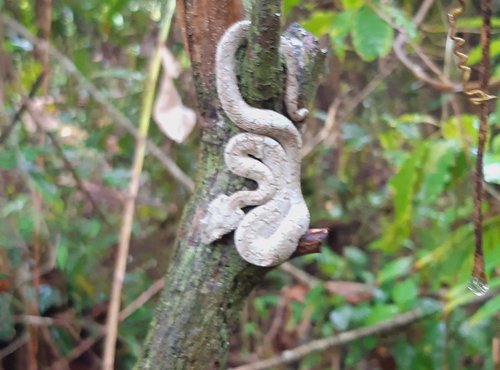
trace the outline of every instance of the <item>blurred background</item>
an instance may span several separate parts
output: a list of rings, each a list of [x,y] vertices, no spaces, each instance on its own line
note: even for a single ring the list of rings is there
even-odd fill
[[[231,337],[230,367],[275,355],[309,341],[389,320],[417,308],[429,313],[410,324],[379,335],[366,336],[344,347],[308,355],[296,362],[276,369],[399,369],[500,370],[500,100],[490,103],[489,132],[484,160],[485,189],[483,230],[485,263],[491,293],[477,298],[467,288],[473,262],[472,178],[475,162],[478,125],[477,110],[460,95],[460,78],[448,36],[447,13],[453,4],[449,1],[371,0],[283,0],[284,27],[296,21],[319,38],[329,55],[304,134],[303,191],[312,216],[312,226],[331,230],[321,254],[305,256],[272,271],[249,298]],[[135,140],[124,127],[123,120],[138,124],[147,67],[156,43],[163,2],[154,0],[0,0],[0,217],[0,367],[6,370],[37,369],[98,369],[119,229],[128,187]],[[189,184],[171,175],[157,158],[148,154],[142,173],[122,302],[116,369],[131,369],[141,352],[181,212],[190,194]],[[183,48],[181,30],[175,18],[166,45],[171,54],[163,61],[177,72],[163,74],[157,96],[176,96],[175,106],[197,110],[188,57]],[[164,129],[152,123],[149,138],[191,178],[195,177],[199,134],[196,129],[180,144],[163,135]],[[457,21],[459,33],[466,39],[472,83],[477,85],[480,45],[481,14],[478,1],[468,1],[465,12]],[[500,2],[493,1],[490,93],[497,95],[500,84]],[[157,118],[172,107],[155,106]],[[43,40],[49,41],[52,49],[43,48]]]

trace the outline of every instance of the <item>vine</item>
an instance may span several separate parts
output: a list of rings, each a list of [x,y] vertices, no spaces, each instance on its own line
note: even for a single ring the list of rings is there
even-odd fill
[[[450,29],[450,37],[454,43],[453,51],[458,60],[458,67],[462,72],[462,84],[464,93],[472,104],[479,106],[479,117],[480,123],[479,128],[476,166],[473,178],[473,217],[475,241],[474,254],[474,260],[471,279],[468,287],[475,295],[484,295],[488,290],[487,281],[484,269],[484,258],[482,240],[482,218],[481,204],[483,193],[483,158],[484,148],[487,136],[488,102],[497,98],[487,93],[488,85],[490,65],[489,60],[489,49],[491,38],[491,0],[481,0],[481,8],[483,19],[481,33],[481,42],[482,56],[480,72],[480,88],[476,89],[469,89],[468,84],[471,72],[471,68],[467,65],[468,55],[463,52],[462,48],[465,44],[465,40],[457,35],[456,18],[462,14],[465,8],[465,4],[464,0],[458,0],[458,6],[450,11],[448,15],[448,21]]]

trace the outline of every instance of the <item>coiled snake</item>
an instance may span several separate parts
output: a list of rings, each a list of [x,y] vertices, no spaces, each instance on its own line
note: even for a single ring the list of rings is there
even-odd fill
[[[300,133],[291,121],[283,115],[271,110],[254,108],[247,104],[242,97],[238,87],[235,67],[236,63],[236,51],[244,42],[250,26],[250,21],[241,21],[230,27],[221,38],[217,47],[216,60],[217,91],[223,110],[232,122],[245,132],[233,136],[226,145],[224,155],[226,165],[236,175],[254,180],[258,186],[256,190],[241,190],[229,196],[222,194],[212,201],[202,222],[202,241],[209,244],[236,228],[234,237],[235,245],[241,257],[252,264],[260,266],[271,266],[276,265],[288,259],[296,249],[299,239],[309,227],[309,212],[302,196],[300,184],[300,151],[302,144]],[[292,59],[290,41],[281,37],[280,50],[285,58],[287,69],[287,78],[285,94],[285,105],[289,116],[296,121],[303,120],[308,113],[306,109],[297,107],[297,83],[294,63]],[[256,206],[244,214],[243,207]]]

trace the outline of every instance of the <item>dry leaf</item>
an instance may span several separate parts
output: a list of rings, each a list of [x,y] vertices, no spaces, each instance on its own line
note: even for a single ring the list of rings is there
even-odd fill
[[[330,294],[334,294],[342,296],[348,303],[355,305],[369,300],[372,298],[374,289],[373,287],[365,284],[353,282],[333,281],[329,281],[325,283],[325,288]]]
[[[172,79],[178,77],[180,69],[175,59],[168,49],[164,47],[160,50],[163,70],[162,80],[157,95],[153,109],[153,117],[156,122],[163,133],[178,143],[184,142],[194,127],[196,122],[196,117],[195,112],[184,106],[178,93],[175,87]]]
[[[30,113],[25,115],[23,120],[26,129],[29,133],[33,134],[40,130],[53,132],[57,134],[63,144],[74,145],[78,145],[88,138],[87,132],[74,125],[64,123],[58,120],[56,113],[56,100],[52,97],[45,96],[34,98],[26,102],[27,107]],[[36,115],[38,124],[34,122],[32,115]]]

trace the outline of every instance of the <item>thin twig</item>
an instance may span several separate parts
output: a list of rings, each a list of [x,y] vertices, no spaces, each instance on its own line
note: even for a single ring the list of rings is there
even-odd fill
[[[123,321],[141,307],[155,295],[160,292],[164,285],[165,280],[164,278],[160,278],[147,289],[142,293],[120,312],[119,316],[119,320]]]
[[[303,284],[310,288],[323,283],[320,279],[319,279],[298,268],[289,262],[285,262],[279,266],[279,269],[286,272],[298,281]]]
[[[91,337],[85,339],[72,349],[66,357],[55,362],[48,368],[51,370],[57,370],[62,362],[70,362],[80,356],[89,349],[93,346],[104,336],[106,328],[104,327],[100,327],[98,333]],[[130,305],[126,307],[121,311],[119,315],[120,321],[124,320],[133,313],[132,305],[136,305],[139,300],[143,300],[145,293],[149,291],[150,295],[152,291],[157,289],[157,285],[161,279],[156,282],[149,288],[143,293],[134,300]],[[152,294],[150,298],[155,294]],[[2,358],[0,355],[0,359]]]
[[[489,111],[488,100],[483,100],[480,104],[478,141],[476,162],[476,166],[473,177],[473,218],[475,241],[474,256],[474,260],[471,283],[482,284],[482,289],[487,289],[487,282],[484,269],[483,240],[482,230],[483,216],[481,206],[483,195],[483,155],[488,133],[488,115]],[[480,88],[485,95],[488,95],[488,86],[490,71],[490,49],[492,4],[491,0],[481,0],[481,9],[483,17],[483,22],[481,30],[481,41],[482,57],[479,74]]]
[[[324,126],[303,148],[301,152],[302,159],[313,151],[313,149],[326,140],[328,140],[327,144],[331,146],[333,141],[335,141],[335,137],[331,134],[337,123],[347,118],[366,97],[370,95],[378,86],[381,82],[393,72],[397,65],[393,63],[382,71],[372,80],[357,94],[352,98],[347,99],[347,98],[338,99],[330,104]],[[339,108],[345,101],[348,101],[340,110]]]
[[[92,206],[95,212],[96,212],[106,225],[110,226],[111,225],[107,218],[105,214],[100,208],[90,192],[86,188],[83,183],[79,175],[74,167],[68,159],[65,154],[58,140],[52,132],[44,129],[44,126],[39,115],[34,111],[29,99],[25,99],[25,105],[33,121],[40,131],[44,132],[49,138],[53,146],[60,157],[63,161],[66,168],[71,174],[80,192],[88,199]]]
[[[150,141],[142,138],[132,122],[122,113],[117,109],[113,105],[95,86],[84,77],[71,60],[48,43],[34,36],[23,26],[14,20],[4,15],[0,16],[5,25],[13,31],[20,34],[24,38],[33,44],[38,45],[40,49],[45,48],[60,64],[65,69],[67,73],[74,77],[96,102],[105,110],[114,121],[132,135],[137,140],[145,140],[147,150],[155,157],[159,160],[172,177],[190,191],[194,190],[194,183],[177,165],[172,159],[168,156],[156,145]]]
[[[413,73],[416,78],[426,83],[437,90],[445,92],[456,92],[461,91],[462,88],[460,84],[454,84],[449,81],[442,79],[443,75],[439,74],[439,80],[437,80],[428,75],[421,66],[413,62],[405,52],[403,48],[407,41],[407,35],[404,33],[400,33],[393,44],[393,52],[403,65]],[[434,1],[435,0],[424,0],[421,4],[416,14],[413,18],[413,24],[418,27],[427,14]]]
[[[1,349],[0,352],[0,364],[3,359],[11,354],[24,345],[25,345],[29,338],[27,333],[24,333],[24,334],[16,339],[12,342],[6,347]]]
[[[104,335],[104,331],[103,331],[95,336],[89,337],[83,340],[66,355],[66,357],[60,359],[53,363],[49,368],[51,370],[57,370],[60,368],[61,364],[68,363],[79,357],[93,346],[97,341],[101,339],[102,335]]]
[[[0,136],[0,146],[6,141],[15,125],[19,120],[21,116],[24,112],[26,108],[26,99],[24,99],[21,105],[15,113],[12,119],[10,124],[3,131]],[[42,84],[45,75],[44,72],[40,73],[31,87],[28,95],[28,99],[32,99]]]
[[[57,370],[70,370],[69,362],[65,360],[65,359],[62,355],[58,347],[52,338],[51,334],[47,326],[41,328],[41,332],[45,343],[48,348],[52,353],[53,356],[58,359],[60,365],[59,365]]]
[[[378,324],[349,331],[330,337],[312,341],[308,343],[283,352],[277,356],[265,360],[259,361],[253,363],[232,368],[229,370],[260,370],[275,367],[287,363],[298,360],[305,356],[315,352],[323,351],[327,349],[349,343],[364,337],[384,332],[390,330],[408,325],[429,315],[435,312],[426,312],[416,309],[397,316],[392,319],[384,321]]]
[[[442,312],[443,307],[439,305],[436,309],[430,310],[426,310],[416,309],[396,316],[391,319],[383,321],[377,324],[348,331],[329,337],[312,341],[289,350],[284,351],[280,354],[274,357],[264,360],[228,369],[230,370],[263,370],[299,360],[304,357],[312,353],[322,351],[343,345],[357,340],[367,336],[378,334],[399,328],[404,327],[422,319],[437,313]],[[499,292],[497,291],[479,297],[475,297],[471,300],[463,303],[463,305],[478,304],[483,302],[495,296]]]
[[[145,156],[146,140],[148,134],[155,90],[160,68],[160,48],[166,40],[170,29],[171,23],[175,9],[175,0],[169,0],[165,6],[165,11],[158,36],[156,48],[152,58],[145,88],[139,125],[139,135],[136,145],[133,162],[131,170],[131,178],[128,191],[128,196],[126,200],[120,233],[119,242],[110,298],[110,302],[107,315],[106,330],[102,370],[112,370],[114,366],[115,348],[118,328],[121,294],[126,271],[126,267],[133,222],[135,207],[135,203],[139,187],[139,183]]]
[[[338,108],[342,100],[336,99],[329,106],[325,122],[323,128],[310,140],[306,142],[301,151],[301,157],[304,158],[309,154],[326,139],[331,136],[331,134],[335,127],[338,123],[337,116]]]

